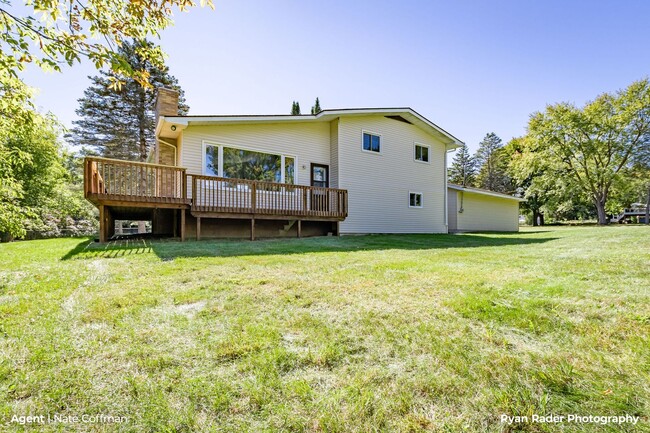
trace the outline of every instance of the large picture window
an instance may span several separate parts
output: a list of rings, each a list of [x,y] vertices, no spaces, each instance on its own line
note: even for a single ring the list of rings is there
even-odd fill
[[[295,157],[287,156],[231,147],[205,143],[204,174],[213,176],[284,183],[295,184]]]
[[[281,156],[246,150],[233,148],[223,147],[223,173],[222,177],[275,182],[281,182],[282,178]]]

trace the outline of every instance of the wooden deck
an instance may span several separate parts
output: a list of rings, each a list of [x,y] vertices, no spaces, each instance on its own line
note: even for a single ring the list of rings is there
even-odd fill
[[[132,206],[184,208],[191,204],[187,197],[187,177],[185,168],[92,157],[85,158],[84,185],[85,197],[95,205]]]
[[[190,211],[197,220],[197,237],[200,237],[200,218],[231,218],[251,220],[251,238],[254,238],[254,219],[267,219],[297,221],[300,228],[300,220],[342,222],[347,216],[347,190],[259,181],[188,174],[186,168],[92,157],[86,157],[84,169],[84,196],[100,209],[100,241],[106,241],[110,235],[111,210],[122,209],[171,209],[180,211],[180,239],[184,239],[186,211]]]

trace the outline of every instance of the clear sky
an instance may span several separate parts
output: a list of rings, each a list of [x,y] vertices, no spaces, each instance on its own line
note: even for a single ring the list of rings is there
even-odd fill
[[[176,25],[164,32],[159,42],[168,55],[167,63],[185,91],[191,114],[288,114],[293,100],[299,100],[303,113],[308,113],[317,95],[323,108],[391,107],[407,105],[464,141],[474,150],[484,135],[493,131],[505,141],[524,133],[528,115],[550,103],[569,101],[580,105],[605,91],[614,91],[650,74],[650,1],[383,1],[214,0],[216,10],[196,8],[175,17]],[[96,72],[86,64],[48,75],[32,68],[23,75],[27,84],[41,89],[37,101],[42,110],[54,112],[65,125],[70,127],[78,100],[89,83],[86,76]]]

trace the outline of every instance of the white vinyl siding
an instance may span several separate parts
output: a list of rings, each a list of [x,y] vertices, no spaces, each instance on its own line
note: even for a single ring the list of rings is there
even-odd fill
[[[339,175],[338,166],[339,162],[338,149],[338,119],[334,119],[330,124],[330,186],[333,188],[339,188]]]
[[[458,195],[456,190],[448,189],[448,204],[447,202],[448,210],[448,231],[453,232],[457,231],[457,219],[458,215],[457,198]]]
[[[461,192],[456,190],[449,189],[450,196],[456,195],[455,200],[449,199],[450,221],[450,230],[463,231],[494,231],[515,232],[519,230],[519,202],[515,200],[473,193],[466,191]],[[455,212],[456,223],[456,227],[452,227],[452,212]]]
[[[184,130],[181,151],[182,165],[187,168],[188,174],[203,174],[203,141],[229,147],[249,149],[258,151],[295,157],[295,183],[302,185],[309,185],[310,181],[309,167],[312,162],[322,164],[330,164],[330,125],[326,122],[318,123],[300,123],[268,124],[191,126]]]
[[[338,125],[339,187],[348,190],[349,215],[340,225],[341,233],[446,233],[445,216],[445,146],[434,137],[416,126],[386,118],[380,115],[369,116],[341,117]],[[359,141],[364,130],[381,136],[381,157],[371,157],[370,153],[363,150]],[[429,164],[413,164],[413,142],[430,146]],[[410,191],[421,192],[427,203],[420,209],[414,209],[407,206]]]

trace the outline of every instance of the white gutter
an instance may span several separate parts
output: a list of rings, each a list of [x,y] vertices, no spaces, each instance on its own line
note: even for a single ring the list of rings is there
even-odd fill
[[[452,189],[463,192],[474,193],[476,194],[490,196],[498,198],[515,200],[521,202],[525,202],[526,199],[521,198],[501,193],[485,190],[478,189],[469,187],[464,187],[459,185],[453,184],[448,184],[446,188]]]

